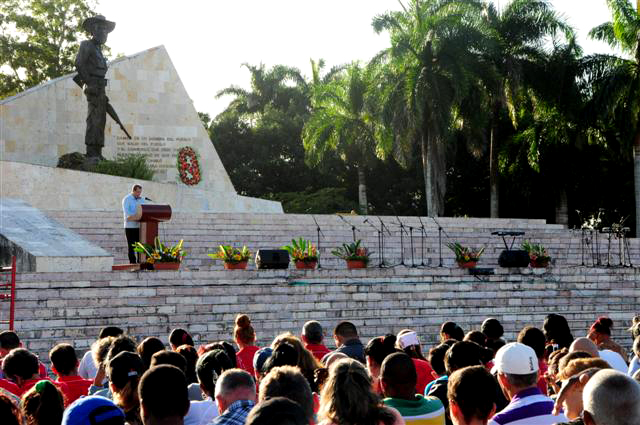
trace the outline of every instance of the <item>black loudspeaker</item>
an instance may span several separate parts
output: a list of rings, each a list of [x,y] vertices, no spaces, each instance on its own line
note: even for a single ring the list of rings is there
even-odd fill
[[[288,251],[284,250],[265,249],[261,249],[256,252],[255,262],[258,269],[287,269],[290,261]]]
[[[527,267],[530,261],[529,256],[527,251],[523,250],[503,250],[499,257],[498,262],[501,267]]]

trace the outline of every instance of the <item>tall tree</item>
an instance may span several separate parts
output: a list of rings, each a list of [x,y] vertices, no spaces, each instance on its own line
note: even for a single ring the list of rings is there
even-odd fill
[[[597,109],[605,116],[611,119],[617,115],[623,115],[631,132],[627,137],[633,154],[634,169],[636,236],[640,235],[640,0],[637,1],[636,9],[630,0],[606,0],[613,19],[594,28],[590,33],[591,37],[608,43],[612,47],[622,52],[625,56],[603,55],[595,55],[586,59],[589,66],[587,77],[592,84],[593,96],[591,103],[592,109]],[[625,133],[621,128],[621,135]]]
[[[386,63],[386,84],[382,87],[384,100],[383,115],[387,123],[392,126],[395,136],[394,154],[402,162],[407,162],[404,157],[416,143],[420,145],[427,210],[429,217],[444,214],[444,198],[446,190],[446,151],[450,130],[455,121],[461,122],[459,114],[463,110],[460,106],[478,82],[478,73],[487,70],[480,52],[488,41],[479,24],[479,14],[483,2],[474,0],[459,1],[449,0],[414,0],[408,6],[401,2],[402,11],[384,13],[374,18],[373,25],[376,32],[386,31],[390,34],[391,48],[380,53],[374,62]]]
[[[315,165],[321,163],[328,153],[335,151],[345,163],[352,164],[357,168],[358,180],[358,196],[361,213],[368,214],[368,205],[366,191],[366,171],[368,163],[377,155],[384,156],[385,150],[381,147],[391,138],[391,134],[370,112],[368,105],[368,95],[370,84],[369,74],[357,64],[353,64],[347,68],[344,77],[315,88],[313,100],[313,111],[304,128],[303,141],[308,162]]]
[[[0,4],[0,98],[10,96],[31,87],[74,70],[74,59],[80,42],[83,36],[81,25],[84,19],[95,14],[96,0],[3,0]]]
[[[490,116],[490,145],[489,149],[490,165],[490,217],[499,217],[499,187],[498,156],[501,138],[498,134],[500,115],[508,110],[515,127],[517,119],[515,111],[518,107],[517,102],[526,96],[526,89],[531,86],[531,81],[527,81],[527,76],[540,79],[542,75],[526,74],[528,69],[537,68],[545,62],[545,43],[559,31],[564,31],[571,39],[572,31],[553,9],[548,0],[513,0],[500,11],[492,2],[487,2],[482,18],[494,43],[487,44],[485,51],[487,59],[495,68],[492,80],[486,82],[490,98],[489,110]]]

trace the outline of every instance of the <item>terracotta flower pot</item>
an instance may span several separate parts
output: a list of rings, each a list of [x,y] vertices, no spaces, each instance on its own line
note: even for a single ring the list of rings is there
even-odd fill
[[[308,261],[296,260],[295,263],[296,269],[315,269],[317,265],[317,261]]]
[[[179,270],[181,262],[157,262],[153,264],[154,270]]]
[[[238,270],[242,269],[242,270],[246,269],[248,264],[248,260],[247,260],[235,263],[229,262],[224,262],[224,268],[230,270]]]
[[[530,266],[533,268],[545,268],[549,266],[550,259],[546,259],[544,260],[542,260],[530,261]]]
[[[361,260],[345,260],[347,265],[348,270],[349,269],[362,269],[367,267],[367,263],[365,261]]]
[[[473,261],[469,261],[463,262],[465,261],[459,261],[457,262],[459,267],[462,268],[473,268],[476,266],[477,262],[477,260]]]

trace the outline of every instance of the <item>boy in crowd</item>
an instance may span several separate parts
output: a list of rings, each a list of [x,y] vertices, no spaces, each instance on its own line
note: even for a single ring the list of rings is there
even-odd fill
[[[12,350],[3,358],[2,365],[2,369],[6,377],[13,381],[19,387],[19,396],[31,389],[37,382],[43,379],[39,374],[39,362],[37,356],[24,348],[17,348]],[[55,383],[63,394],[68,393],[68,388],[66,384],[62,383]]]
[[[320,362],[324,356],[331,351],[323,344],[323,329],[320,323],[316,321],[309,321],[304,324],[302,331],[301,338],[306,349],[310,351]]]
[[[141,415],[144,425],[182,425],[190,406],[186,377],[182,371],[175,366],[167,365],[161,365],[148,369],[142,377],[138,387],[141,410]]]
[[[449,408],[451,419],[454,425],[486,425],[490,417],[494,415],[496,408],[495,397],[497,384],[494,377],[488,372],[484,366],[469,366],[456,371],[449,377],[448,384],[448,390]]]
[[[67,390],[64,394],[67,403],[71,403],[80,397],[88,395],[89,388],[93,381],[88,379],[84,379],[78,375],[78,367],[79,363],[74,348],[69,344],[62,343],[55,346],[48,354],[52,364],[52,371],[59,378],[54,382],[66,384]]]
[[[22,344],[18,336],[15,332],[11,331],[4,331],[0,333],[0,361],[12,350],[16,348],[21,348]],[[40,362],[38,362],[39,366],[38,373],[40,377],[44,379],[48,378],[47,368]],[[0,371],[0,378],[5,378],[5,377],[2,371]]]

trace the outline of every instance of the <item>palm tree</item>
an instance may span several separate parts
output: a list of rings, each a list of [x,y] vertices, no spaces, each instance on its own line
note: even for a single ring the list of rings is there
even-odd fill
[[[618,114],[624,116],[632,133],[629,137],[632,147],[634,167],[636,236],[640,235],[640,0],[638,0],[635,10],[631,0],[606,0],[612,15],[612,21],[601,24],[590,32],[590,36],[595,39],[606,42],[612,47],[622,52],[625,56],[605,55],[594,55],[586,59],[589,66],[587,77],[592,84],[593,96],[591,103],[594,109],[598,109],[605,116],[611,118]]]
[[[368,214],[365,174],[368,162],[372,160],[376,154],[382,158],[384,150],[379,147],[391,138],[390,134],[369,111],[368,99],[370,75],[357,64],[353,64],[347,68],[344,77],[322,84],[318,81],[314,84],[313,111],[303,130],[303,142],[308,162],[313,165],[319,164],[328,153],[335,151],[344,162],[357,168],[359,203],[361,213]]]
[[[488,2],[482,17],[493,42],[485,50],[486,58],[495,68],[494,78],[487,83],[490,100],[488,109],[490,114],[490,144],[489,148],[490,166],[490,217],[499,217],[498,153],[500,149],[500,138],[498,134],[498,125],[501,116],[507,108],[515,128],[518,124],[515,112],[518,107],[517,103],[526,97],[525,88],[531,84],[527,79],[526,69],[538,68],[545,60],[544,44],[548,37],[556,34],[559,30],[565,32],[569,38],[573,38],[572,31],[561,19],[546,0],[513,0],[500,12],[493,3]],[[540,79],[541,74],[529,75],[535,78]]]
[[[380,53],[371,63],[384,63],[384,75],[380,88],[383,100],[382,115],[386,123],[393,128],[395,136],[393,151],[396,158],[401,164],[407,162],[415,144],[419,144],[422,161],[427,213],[430,217],[444,214],[444,198],[446,190],[446,149],[451,127],[457,121],[462,123],[461,117],[463,101],[478,84],[478,74],[488,71],[480,52],[488,41],[481,30],[478,18],[483,2],[474,0],[461,1],[445,0],[416,0],[406,7],[401,1],[402,11],[384,13],[374,18],[373,27],[376,32],[388,31],[392,47]]]

